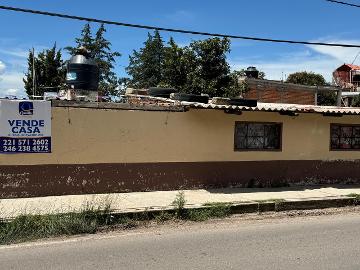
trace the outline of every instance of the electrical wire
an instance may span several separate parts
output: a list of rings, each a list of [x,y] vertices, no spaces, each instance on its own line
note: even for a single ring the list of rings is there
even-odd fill
[[[345,5],[349,6],[356,7],[360,8],[360,5],[350,3],[341,1],[333,0],[324,0],[326,1],[339,4]]]
[[[114,25],[128,27],[169,32],[197,35],[237,39],[249,40],[265,42],[285,43],[292,44],[315,45],[324,46],[341,47],[360,48],[360,45],[354,44],[340,44],[336,43],[314,42],[291,40],[276,39],[244,36],[213,33],[196,31],[180,29],[169,28],[154,26],[135,24],[113,21],[99,19],[93,18],[76,16],[72,15],[58,13],[43,11],[27,9],[20,8],[0,5],[0,9],[18,12],[28,13],[49,16],[76,20]]]

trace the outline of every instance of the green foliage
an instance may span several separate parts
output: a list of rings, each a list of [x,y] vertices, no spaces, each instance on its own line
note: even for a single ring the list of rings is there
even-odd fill
[[[335,92],[319,92],[317,96],[317,104],[323,106],[336,106],[337,102],[337,96]]]
[[[360,194],[355,193],[351,193],[344,196],[348,197],[353,198],[356,205],[358,205],[360,202]]]
[[[351,106],[354,107],[360,107],[360,96],[357,96],[353,98],[352,101]]]
[[[155,31],[153,36],[148,32],[148,39],[144,43],[144,47],[138,51],[134,50],[132,56],[129,56],[129,64],[126,70],[127,72],[132,78],[130,85],[137,88],[146,88],[150,87],[155,86],[162,82],[163,76],[164,57],[165,51],[163,41],[158,31]]]
[[[181,218],[183,216],[185,203],[186,203],[185,195],[183,191],[179,191],[176,197],[172,203],[172,204],[175,208],[175,213],[177,218]]]
[[[53,215],[22,215],[9,222],[4,222],[0,223],[0,244],[7,244],[14,243],[42,238],[45,238],[64,235],[70,235],[88,233],[95,233],[100,226],[108,224],[110,215],[106,210],[93,210],[89,209],[83,211],[80,213],[72,213]]]
[[[166,221],[174,219],[174,215],[170,213],[165,211],[161,211],[158,215],[155,216],[155,219],[157,223],[162,223]]]
[[[149,33],[143,47],[138,51],[134,50],[130,58],[129,66],[125,69],[131,77],[129,85],[136,88],[145,88],[159,86],[176,88],[182,92],[194,94],[209,94],[209,96],[236,96],[244,90],[244,86],[238,84],[237,73],[231,73],[229,65],[225,57],[230,50],[230,39],[211,38],[203,40],[195,41],[184,47],[179,47],[171,37],[166,47],[159,33],[155,31],[153,35]]]
[[[161,81],[160,85],[168,87],[173,87],[183,91],[185,85],[187,81],[187,71],[189,67],[186,63],[187,57],[186,59],[185,50],[176,44],[173,38],[170,38],[168,45],[164,50],[164,61],[162,83]]]
[[[25,89],[28,96],[37,95],[42,96],[44,92],[51,91],[56,91],[64,84],[65,80],[65,74],[64,63],[61,58],[61,50],[56,50],[56,43],[52,48],[41,51],[37,56],[34,56],[32,50],[29,51],[28,62],[28,68],[23,79]],[[35,66],[35,91],[33,91],[33,63]]]
[[[189,46],[190,51],[191,49],[194,64],[194,68],[189,72],[187,87],[187,92],[196,93],[196,94],[205,93],[212,97],[215,96],[224,96],[225,91],[231,85],[230,68],[226,60],[226,55],[230,50],[230,40],[226,38],[222,39],[218,38],[210,38],[204,40],[194,41]]]
[[[308,72],[305,71],[301,72],[296,72],[289,75],[286,81],[286,82],[290,83],[306,85],[313,86],[322,86],[326,85],[326,82],[324,78],[321,74],[317,74],[313,72]]]
[[[224,218],[230,215],[231,213],[231,205],[227,203],[210,203],[203,205],[207,208],[194,209],[190,209],[188,212],[187,218],[192,221],[196,221],[198,222],[207,220],[213,218]]]
[[[71,55],[75,55],[78,48],[82,47],[86,48],[89,53],[90,57],[94,59],[97,63],[99,67],[100,74],[99,75],[99,90],[105,95],[118,95],[119,93],[118,88],[120,83],[118,78],[113,70],[116,62],[116,58],[122,56],[119,52],[111,50],[111,42],[106,39],[105,36],[106,30],[104,24],[101,25],[95,34],[95,36],[93,36],[89,22],[84,27],[81,33],[80,37],[75,39],[76,46],[74,47],[69,46],[65,48]]]

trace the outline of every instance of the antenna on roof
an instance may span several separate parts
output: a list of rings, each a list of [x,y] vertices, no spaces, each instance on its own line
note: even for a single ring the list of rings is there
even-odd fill
[[[35,51],[33,46],[32,51],[32,69],[33,89],[32,88],[33,92],[33,97],[35,96],[36,92],[36,79],[35,75],[36,77],[35,72]]]
[[[360,51],[359,51],[352,62],[353,65],[354,63],[359,55],[360,55]]]

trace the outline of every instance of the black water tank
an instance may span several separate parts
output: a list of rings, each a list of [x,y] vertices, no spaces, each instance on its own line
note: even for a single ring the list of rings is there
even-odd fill
[[[259,71],[255,68],[257,67],[248,67],[245,71],[246,76],[249,78],[253,78],[257,79],[259,76]]]
[[[97,91],[99,82],[99,69],[96,63],[93,59],[89,58],[86,55],[78,54],[70,58],[68,62],[67,67],[67,73],[66,82],[69,88],[80,90]]]

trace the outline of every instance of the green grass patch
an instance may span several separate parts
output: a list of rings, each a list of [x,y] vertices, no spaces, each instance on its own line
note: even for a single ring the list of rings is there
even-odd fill
[[[360,203],[360,194],[355,193],[351,193],[344,196],[346,196],[352,198],[354,198],[354,202],[356,205]]]
[[[186,200],[183,192],[179,192],[172,204],[175,209],[167,211],[156,211],[152,212],[146,211],[135,213],[111,214],[110,205],[106,205],[101,209],[95,209],[88,205],[84,210],[78,213],[51,214],[45,215],[21,215],[10,221],[0,221],[0,245],[17,243],[39,239],[69,235],[90,234],[105,230],[114,228],[129,229],[142,225],[146,225],[147,222],[154,221],[158,223],[162,223],[171,220],[180,220],[203,221],[213,218],[224,218],[231,214],[230,204],[224,203],[206,203],[203,208],[197,209],[185,209]]]
[[[192,221],[196,221],[198,222],[208,220],[214,218],[224,218],[230,215],[231,213],[231,204],[225,203],[207,203],[203,205],[205,206],[205,208],[195,209],[188,209],[185,216],[184,215],[183,219],[188,219]]]
[[[261,203],[281,203],[286,201],[284,199],[280,199],[274,198],[274,199],[258,200],[254,200],[254,202]]]
[[[8,222],[4,221],[0,222],[0,244],[8,244],[26,241],[63,235],[88,234],[95,233],[100,226],[110,224],[111,215],[103,210],[85,210],[80,213],[55,214],[51,215],[25,215],[19,216]]]
[[[355,198],[360,199],[360,194],[355,193],[351,193],[344,196]]]
[[[172,204],[174,206],[175,210],[175,214],[177,218],[180,218],[184,216],[184,212],[185,212],[184,208],[186,203],[185,195],[183,191],[179,191],[176,196]]]

